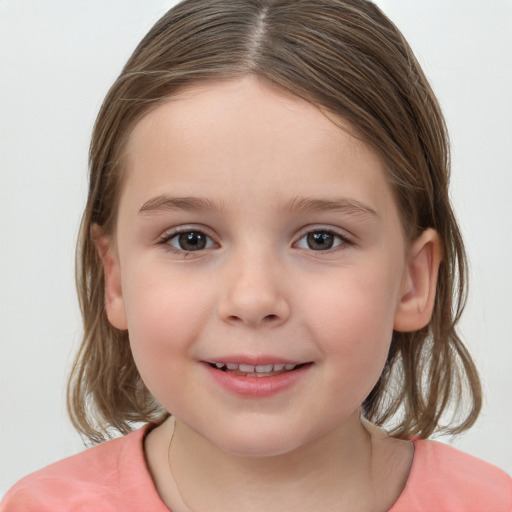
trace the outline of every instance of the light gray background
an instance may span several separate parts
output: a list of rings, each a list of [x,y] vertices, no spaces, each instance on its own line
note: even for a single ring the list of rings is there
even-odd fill
[[[0,0],[0,487],[0,497],[21,476],[84,448],[67,420],[64,405],[65,380],[82,331],[74,292],[73,255],[79,219],[85,200],[88,140],[97,110],[107,90],[140,38],[174,2],[161,0]],[[377,2],[404,32],[430,78],[443,106],[453,141],[453,197],[470,253],[472,285],[469,304],[461,327],[482,373],[486,395],[482,418],[469,433],[453,441],[455,445],[512,472],[512,404],[512,242],[512,0],[382,0]]]

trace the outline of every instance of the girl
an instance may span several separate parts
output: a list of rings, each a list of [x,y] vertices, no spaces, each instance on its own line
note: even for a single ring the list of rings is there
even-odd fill
[[[443,119],[430,87],[402,35],[372,3],[361,0],[292,1],[288,0],[187,0],[166,14],[141,42],[107,96],[98,117],[91,146],[89,195],[80,237],[78,281],[85,333],[69,385],[69,409],[76,428],[95,442],[103,441],[113,429],[127,434],[26,477],[7,494],[1,510],[206,510],[495,511],[512,511],[512,481],[503,471],[444,445],[424,440],[435,432],[461,433],[475,422],[482,400],[475,366],[454,329],[463,307],[466,268],[463,244],[448,198],[448,150]],[[136,422],[148,424],[132,432]]]

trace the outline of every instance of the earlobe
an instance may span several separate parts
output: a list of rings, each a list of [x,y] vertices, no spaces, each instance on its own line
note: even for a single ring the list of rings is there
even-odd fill
[[[102,263],[104,273],[105,291],[105,308],[108,319],[112,326],[120,330],[127,330],[127,322],[123,296],[122,291],[120,265],[117,250],[111,236],[105,235],[102,230],[98,225],[94,225],[91,230],[91,235]]]
[[[433,229],[427,229],[413,242],[406,265],[405,272],[403,278],[400,298],[395,315],[394,330],[404,332],[418,331],[429,323],[434,306],[439,266],[442,259],[442,245],[438,233]]]

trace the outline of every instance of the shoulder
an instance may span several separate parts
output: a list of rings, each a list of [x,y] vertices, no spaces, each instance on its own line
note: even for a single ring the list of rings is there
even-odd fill
[[[415,453],[410,473],[404,492],[393,508],[391,512],[432,512],[436,511],[465,512],[512,512],[512,478],[506,473],[495,466],[448,445],[436,441],[414,440]]]
[[[108,512],[119,510],[137,510],[138,506],[149,501],[160,502],[145,463],[143,447],[143,440],[147,427],[136,431],[124,437],[114,439],[88,449],[81,453],[62,460],[25,477],[11,488],[0,505],[0,512],[43,512],[48,511],[57,512],[66,510]]]

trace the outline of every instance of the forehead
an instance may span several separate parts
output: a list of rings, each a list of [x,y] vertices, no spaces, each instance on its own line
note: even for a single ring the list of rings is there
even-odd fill
[[[168,101],[145,116],[137,123],[128,140],[128,153],[132,155],[141,141],[147,148],[148,138],[153,138],[156,147],[161,141],[156,139],[154,135],[162,136],[164,127],[169,142],[180,145],[180,149],[187,150],[189,144],[194,144],[194,151],[200,149],[195,138],[201,138],[201,147],[210,144],[214,147],[230,131],[233,149],[243,137],[252,137],[254,142],[265,142],[268,150],[269,138],[264,141],[261,136],[263,128],[273,139],[273,146],[284,145],[293,138],[302,140],[305,151],[315,145],[319,146],[333,139],[339,144],[339,131],[343,130],[349,134],[354,133],[355,129],[346,121],[322,109],[279,86],[257,77],[250,76],[242,79],[208,82],[186,87],[173,95]],[[359,146],[357,139],[347,137],[343,142],[345,150],[351,147],[355,151]]]
[[[220,199],[241,201],[252,192],[265,193],[267,198],[283,195],[325,195],[336,185],[336,194],[351,194],[355,200],[370,200],[378,205],[391,194],[382,160],[368,146],[352,135],[353,129],[348,123],[324,112],[312,104],[281,88],[252,77],[239,80],[202,84],[184,89],[142,119],[135,127],[128,141],[125,157],[125,185],[140,196],[169,193],[169,189],[187,195],[203,192],[220,194]]]

